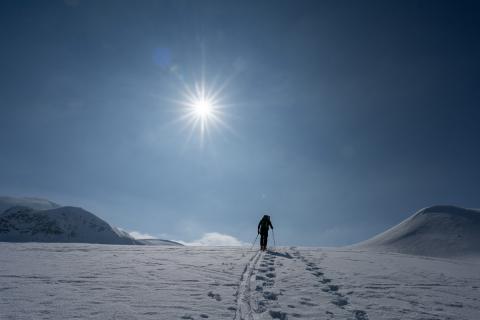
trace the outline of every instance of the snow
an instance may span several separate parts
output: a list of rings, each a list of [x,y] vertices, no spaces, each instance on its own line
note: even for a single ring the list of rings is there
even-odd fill
[[[401,223],[371,239],[354,246],[358,248],[367,248],[373,250],[442,257],[447,257],[476,255],[480,255],[480,211],[472,209],[468,209],[452,206],[435,206],[423,209]]]
[[[77,207],[63,206],[46,199],[28,197],[24,198],[0,196],[0,241],[11,242],[50,242],[118,244],[161,245],[182,245],[173,241],[158,239],[142,239],[137,241],[130,233],[120,228],[112,226],[92,213]],[[134,230],[133,234],[137,236],[146,236]]]
[[[4,213],[0,214],[0,241],[19,242],[69,242],[92,243],[117,244],[139,244],[125,232],[113,228],[107,223],[93,214],[80,208],[74,207],[59,207],[47,210],[35,210],[31,208],[17,206],[6,210]]]
[[[60,205],[46,199],[31,197],[18,197],[0,196],[0,213],[1,213],[10,208],[16,206],[28,207],[33,209],[40,210],[52,209],[60,207]]]
[[[15,242],[52,242],[75,243],[123,244],[154,245],[177,245],[182,246],[182,244],[173,241],[160,239],[133,239],[129,233],[119,228],[112,227],[106,222],[91,213],[80,208],[72,207],[60,207],[48,210],[36,210],[26,207],[20,207],[16,206],[6,210],[3,214],[0,214],[0,241]]]
[[[18,207],[8,208],[0,217],[0,241],[41,241],[24,243],[0,243],[0,319],[222,319],[251,320],[274,319],[348,319],[355,320],[378,319],[431,319],[480,320],[480,211],[450,206],[437,206],[423,209],[400,224],[365,242],[347,248],[318,248],[284,247],[265,252],[250,250],[250,246],[185,246],[159,239],[133,240],[126,231],[112,227],[96,216],[80,208],[59,206],[49,202],[34,200],[36,208]],[[151,244],[143,246],[70,243],[39,243],[43,241],[125,243],[125,239],[136,244]],[[239,244],[221,234],[214,234],[198,244],[207,245],[220,239],[234,245]],[[1,203],[12,204],[3,197]]]
[[[480,259],[438,258],[366,250],[292,247],[278,248],[276,252],[261,252],[242,247],[119,246],[115,245],[40,243],[0,243],[0,319],[269,319],[470,319],[480,319]]]
[[[142,244],[147,245],[156,245],[175,246],[183,246],[183,244],[174,241],[161,239],[155,239],[149,238],[147,239],[135,239]]]

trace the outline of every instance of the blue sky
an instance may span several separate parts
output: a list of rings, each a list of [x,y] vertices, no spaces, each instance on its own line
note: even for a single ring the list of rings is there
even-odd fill
[[[66,1],[3,1],[0,5],[0,68],[0,193],[4,195],[44,197],[63,204],[82,206],[117,226],[166,238],[192,241],[209,232],[228,234],[248,243],[255,237],[258,220],[267,211],[272,217],[278,243],[288,245],[341,245],[363,240],[393,225],[419,209],[434,204],[450,204],[478,208],[480,96],[480,39],[480,6],[475,1],[252,1]],[[199,128],[190,129],[180,118],[185,115],[185,85],[192,87],[203,79],[208,88],[224,87],[219,96],[223,122],[228,126],[215,129],[209,122],[210,136],[201,143]]]

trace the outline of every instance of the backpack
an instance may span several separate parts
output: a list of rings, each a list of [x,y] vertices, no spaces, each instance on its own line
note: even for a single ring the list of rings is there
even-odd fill
[[[270,217],[267,215],[265,215],[261,220],[259,224],[260,226],[260,233],[267,233],[269,229],[270,221]]]

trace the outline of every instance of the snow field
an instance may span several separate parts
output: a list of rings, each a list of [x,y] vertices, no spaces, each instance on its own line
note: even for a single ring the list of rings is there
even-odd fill
[[[480,259],[458,260],[345,249],[283,247],[274,252],[262,252],[236,247],[174,247],[41,243],[0,243],[0,319],[242,319],[349,319],[354,320],[377,319],[480,319]]]

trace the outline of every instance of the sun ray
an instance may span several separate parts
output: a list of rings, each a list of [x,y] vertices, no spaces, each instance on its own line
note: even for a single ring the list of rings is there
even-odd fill
[[[197,132],[197,140],[202,148],[211,139],[214,133],[220,132],[224,128],[232,132],[230,127],[225,120],[225,111],[224,96],[222,96],[228,81],[220,82],[219,77],[214,77],[213,85],[209,86],[206,82],[204,73],[202,71],[201,80],[189,85],[182,79],[181,81],[183,88],[181,95],[184,98],[180,100],[171,100],[176,104],[180,105],[183,114],[174,121],[175,123],[182,122],[182,131],[188,129],[188,134],[187,141],[193,140],[195,132]]]

